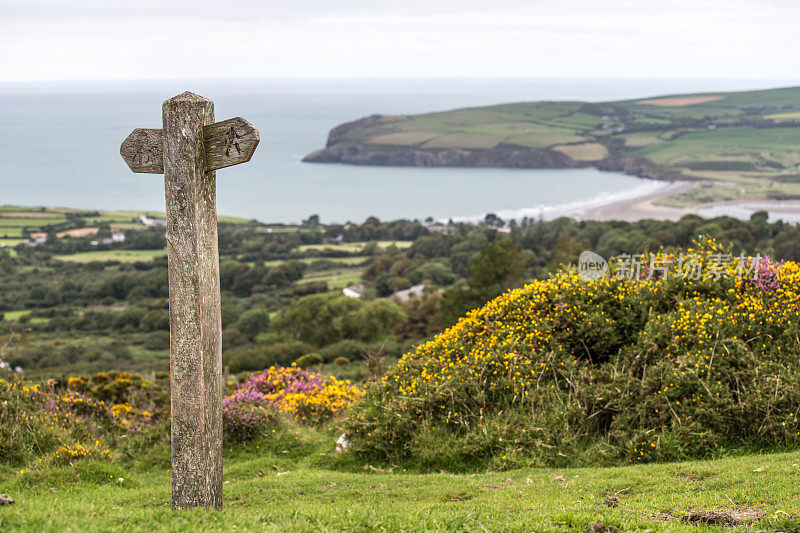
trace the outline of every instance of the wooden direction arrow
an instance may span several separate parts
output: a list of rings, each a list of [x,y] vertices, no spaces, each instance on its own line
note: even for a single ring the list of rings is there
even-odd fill
[[[153,129],[137,128],[125,139],[120,148],[120,152],[123,158],[131,170],[136,173],[155,173],[160,174],[164,172],[163,167],[163,133],[161,129]]]
[[[237,117],[202,127],[206,171],[211,171],[247,162],[251,159],[260,139],[258,130],[243,118]],[[120,153],[131,170],[136,173],[153,173],[160,174],[164,172],[163,157],[163,129],[153,129],[137,128],[125,139],[120,148]]]
[[[219,169],[247,162],[250,160],[259,142],[260,138],[258,130],[243,118],[237,117],[203,127],[205,161],[207,171]]]

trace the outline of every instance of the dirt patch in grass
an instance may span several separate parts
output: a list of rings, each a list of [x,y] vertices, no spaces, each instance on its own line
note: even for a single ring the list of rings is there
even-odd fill
[[[604,505],[608,507],[614,508],[619,506],[621,502],[620,501],[616,496],[611,496],[604,501]]]
[[[448,492],[445,496],[444,500],[450,502],[462,502],[467,501],[473,498],[475,495],[465,491],[458,491],[454,492]]]
[[[609,525],[605,525],[602,520],[598,520],[597,522],[587,525],[586,530],[585,528],[586,533],[617,533],[618,529],[616,527]]]
[[[659,522],[667,522],[677,519],[673,516],[666,513],[656,512],[658,513],[652,513],[647,516],[653,520]]]
[[[732,526],[750,523],[765,515],[767,511],[763,508],[756,509],[744,507],[745,508],[714,510],[693,510],[684,515],[681,520],[689,524],[696,525],[712,526],[715,525]]]
[[[642,105],[651,105],[663,107],[679,107],[715,101],[722,100],[725,96],[681,96],[677,97],[673,97],[650,99],[637,101],[637,104]]]
[[[70,237],[76,238],[95,234],[99,232],[99,227],[83,227],[85,228],[80,228],[63,231],[56,234],[57,238]]]
[[[689,471],[690,472],[678,471],[677,471],[674,476],[688,481],[701,481],[712,478],[718,475],[715,473],[705,473]]]

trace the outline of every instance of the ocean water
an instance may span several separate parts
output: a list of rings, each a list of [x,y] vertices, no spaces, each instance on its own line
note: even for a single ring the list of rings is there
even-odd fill
[[[5,132],[0,138],[0,204],[61,206],[79,208],[164,210],[163,178],[159,175],[131,173],[119,155],[119,145],[135,127],[161,127],[161,101],[188,89],[214,100],[217,120],[242,115],[259,129],[262,140],[251,162],[218,171],[218,209],[223,214],[254,218],[266,222],[295,222],[318,213],[324,222],[363,221],[368,215],[386,219],[407,218],[476,219],[491,211],[507,218],[526,216],[549,218],[564,215],[578,216],[586,210],[604,203],[652,193],[662,184],[619,174],[586,169],[491,169],[366,167],[300,163],[302,156],[324,145],[329,130],[340,123],[375,113],[414,113],[506,102],[551,99],[607,100],[706,90],[743,90],[788,85],[782,81],[691,80],[347,80],[179,81],[78,83],[0,84],[0,112]]]

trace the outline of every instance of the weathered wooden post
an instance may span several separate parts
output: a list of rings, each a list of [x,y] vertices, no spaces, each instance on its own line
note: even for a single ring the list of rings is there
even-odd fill
[[[222,415],[221,406],[224,387],[222,379],[221,317],[215,170],[249,161],[259,141],[258,131],[241,117],[214,123],[213,102],[188,91],[163,102],[163,129],[135,129],[121,145],[120,154],[134,173],[164,173],[165,177],[169,292],[172,478],[172,506],[178,508],[203,507],[221,508],[222,503]]]

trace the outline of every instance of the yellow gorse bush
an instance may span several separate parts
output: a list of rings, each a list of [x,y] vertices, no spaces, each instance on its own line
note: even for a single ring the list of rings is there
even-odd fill
[[[652,276],[646,267],[632,279],[614,274],[586,283],[571,269],[508,292],[469,313],[455,325],[402,358],[395,369],[370,390],[346,425],[357,452],[376,457],[419,462],[431,467],[489,464],[499,467],[528,462],[549,464],[604,463],[704,456],[723,446],[800,443],[800,428],[794,415],[800,400],[798,372],[798,300],[800,296],[800,267],[790,262],[780,265],[767,261],[764,276],[774,276],[773,284],[751,278],[759,265],[748,258],[720,258],[730,254],[711,239],[700,239],[688,253],[689,261],[661,252],[642,256],[643,266],[673,261],[667,272]],[[688,267],[700,275],[685,276]]]
[[[98,440],[95,445],[91,447],[86,447],[79,443],[71,446],[62,446],[55,451],[53,458],[54,464],[68,464],[87,459],[107,460],[110,456],[110,450],[101,448]]]

